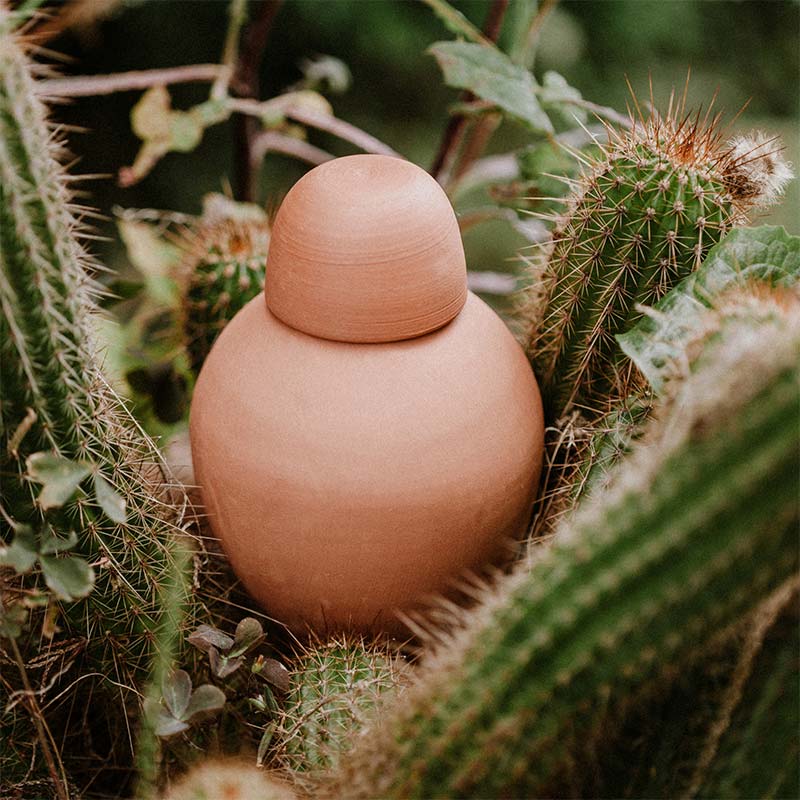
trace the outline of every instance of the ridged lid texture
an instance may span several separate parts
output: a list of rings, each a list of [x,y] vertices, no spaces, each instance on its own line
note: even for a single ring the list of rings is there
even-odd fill
[[[450,202],[439,184],[420,167],[399,158],[377,155],[355,155],[336,159],[314,168],[293,186],[277,213],[270,243],[265,287],[266,301],[271,312],[285,324],[316,337],[346,342],[375,343],[413,338],[443,327],[461,311],[467,296],[466,265],[458,224]]]

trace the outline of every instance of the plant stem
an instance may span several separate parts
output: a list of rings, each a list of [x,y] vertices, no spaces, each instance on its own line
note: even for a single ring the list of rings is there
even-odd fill
[[[526,35],[522,59],[524,66],[530,68],[532,65],[540,33],[546,19],[549,14],[555,7],[559,0],[542,0],[532,20]]]
[[[283,0],[261,0],[254,17],[245,30],[239,58],[230,88],[234,96],[259,99],[260,89],[259,73],[265,50],[274,22]],[[256,194],[255,182],[257,174],[257,163],[259,167],[262,160],[255,160],[253,153],[253,146],[258,133],[257,123],[251,116],[236,114],[233,119],[234,159],[234,196],[243,201],[252,201]]]
[[[291,156],[314,165],[318,165],[333,159],[333,155],[302,140],[274,131],[260,131],[253,139],[250,148],[251,170],[253,174],[257,174],[265,156],[269,152],[276,152]]]
[[[118,92],[139,90],[167,84],[195,82],[212,82],[218,79],[225,68],[217,64],[196,64],[170,68],[123,72],[109,75],[81,76],[40,80],[35,83],[35,90],[38,95],[54,97],[81,97],[106,95]]]
[[[429,171],[444,187],[449,184],[448,174],[451,165],[455,158],[469,125],[469,119],[463,114],[456,114],[450,118],[446,127],[436,156]],[[508,6],[508,0],[493,0],[486,17],[483,29],[483,34],[490,43],[494,44],[499,36],[502,26],[503,19]],[[462,93],[459,98],[459,103],[470,103],[476,99],[472,92],[467,91]],[[482,149],[472,156],[472,160],[481,154]],[[480,120],[473,127],[482,126]]]
[[[49,773],[57,794],[58,800],[69,800],[68,783],[63,765],[56,749],[52,747],[53,740],[45,721],[37,699],[27,674],[24,661],[15,639],[11,637],[9,641],[13,657],[18,669],[23,685],[28,707],[28,711],[36,729],[37,737],[45,759]],[[5,612],[1,597],[0,599],[0,614]]]

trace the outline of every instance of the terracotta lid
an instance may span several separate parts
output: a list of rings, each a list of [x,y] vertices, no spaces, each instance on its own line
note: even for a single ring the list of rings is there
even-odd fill
[[[418,166],[402,159],[379,155],[357,155],[334,159],[308,172],[288,193],[275,218],[268,258],[265,291],[268,309],[285,324],[316,337],[347,342],[385,342],[413,338],[441,328],[459,313],[467,297],[465,258],[457,221],[447,196],[437,182]]]

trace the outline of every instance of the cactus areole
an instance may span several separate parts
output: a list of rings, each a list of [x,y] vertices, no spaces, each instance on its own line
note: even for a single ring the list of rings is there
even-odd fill
[[[190,425],[194,465],[211,526],[247,589],[270,613],[296,631],[403,631],[397,612],[413,612],[433,596],[449,592],[461,577],[502,561],[526,525],[541,466],[543,451],[543,416],[538,388],[524,353],[501,320],[481,300],[467,291],[465,261],[456,218],[444,192],[423,170],[401,159],[363,154],[334,160],[312,170],[290,190],[274,222],[264,291],[238,313],[216,341],[200,373],[192,405]]]

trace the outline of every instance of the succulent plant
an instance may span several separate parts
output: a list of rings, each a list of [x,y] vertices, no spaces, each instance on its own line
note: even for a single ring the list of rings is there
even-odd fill
[[[234,315],[251,299],[263,291],[270,230],[265,212],[255,205],[232,202],[219,195],[210,195],[205,199],[203,216],[195,229],[186,234],[184,244],[185,256],[180,267],[182,290],[182,326],[191,368],[197,374],[217,336]]]
[[[723,144],[716,125],[671,109],[667,115],[633,118],[630,130],[621,133],[609,129],[609,142],[586,161],[582,177],[574,182],[563,213],[556,218],[551,237],[537,268],[534,283],[521,313],[531,330],[528,345],[543,397],[547,421],[554,422],[575,408],[589,416],[607,412],[615,400],[629,395],[637,384],[629,362],[622,356],[614,337],[628,329],[641,315],[640,306],[650,306],[701,264],[709,249],[733,226],[745,220],[748,209],[773,203],[791,176],[777,142],[758,133]]]
[[[401,685],[404,671],[401,659],[385,644],[342,636],[325,642],[312,643],[299,657],[290,676],[289,691],[281,715],[279,730],[276,735],[281,744],[280,760],[286,768],[295,773],[317,772],[334,764],[349,741],[351,731],[362,722],[366,712],[376,704],[381,695]]]
[[[161,800],[243,800],[296,800],[297,796],[290,786],[278,775],[272,776],[244,760],[229,759],[208,762],[195,767],[161,795]]]
[[[94,303],[98,288],[91,275],[94,266],[80,245],[79,210],[70,203],[69,178],[58,163],[61,151],[34,90],[30,63],[12,34],[0,33],[0,347],[4,383],[0,408],[0,472],[3,476],[1,538],[8,543],[13,530],[40,529],[46,522],[66,538],[71,530],[78,534],[74,552],[95,566],[95,589],[79,602],[49,609],[49,637],[63,626],[63,639],[72,636],[84,641],[91,675],[112,677],[121,686],[133,686],[148,673],[153,637],[165,617],[162,589],[176,568],[176,547],[183,536],[180,513],[186,497],[171,482],[155,445],[145,436],[103,376],[93,328]],[[61,509],[52,510],[32,489],[31,453],[54,452],[61,463],[91,464]],[[38,631],[31,631],[28,656],[45,649]],[[121,502],[111,518],[100,494]],[[89,473],[101,478],[92,491]],[[35,585],[24,577],[28,594]],[[128,710],[119,708],[120,725]],[[192,604],[184,595],[180,603]],[[10,716],[21,713],[18,705]]]
[[[771,329],[760,336],[748,326],[729,326],[715,347],[715,355],[688,377],[648,436],[648,448],[634,448],[607,489],[581,506],[531,568],[502,581],[494,598],[470,614],[464,631],[430,662],[419,680],[362,733],[329,789],[333,795],[347,785],[348,796],[431,797],[552,796],[571,793],[580,779],[580,761],[607,732],[606,727],[640,696],[665,689],[675,674],[689,667],[717,633],[738,622],[795,573],[798,567],[796,474],[800,468],[796,415],[800,394],[800,319],[792,314],[780,334]]]

